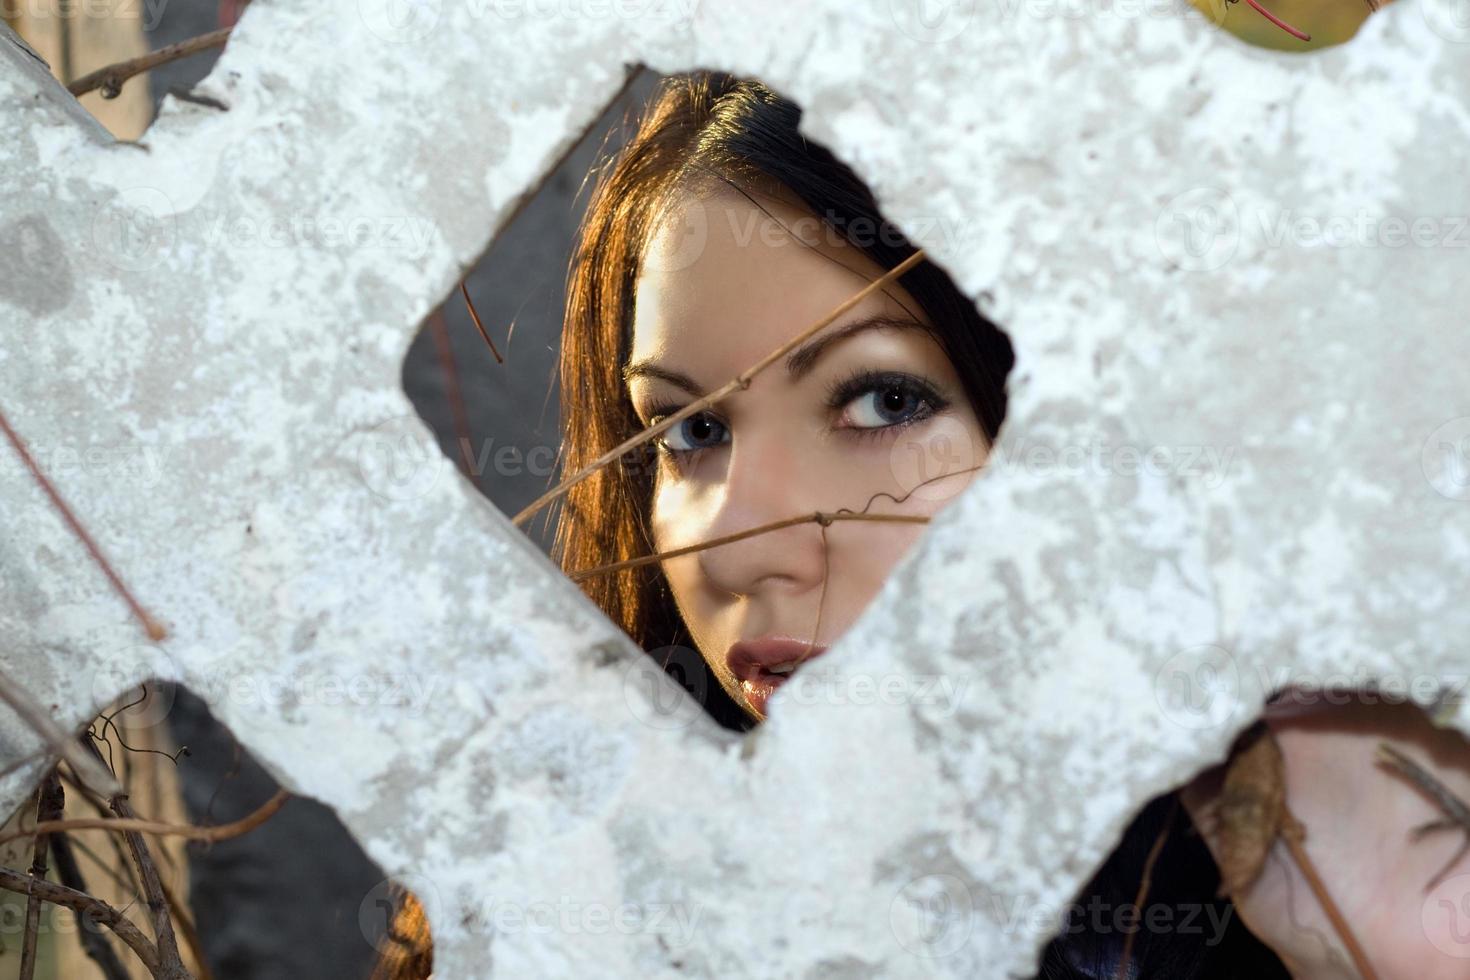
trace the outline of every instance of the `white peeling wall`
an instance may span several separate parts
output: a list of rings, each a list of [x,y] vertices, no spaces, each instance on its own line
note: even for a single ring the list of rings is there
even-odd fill
[[[419,890],[431,913],[439,975],[1002,976],[1031,969],[1048,927],[1142,802],[1216,760],[1279,680],[1423,679],[1419,693],[1463,674],[1470,617],[1469,231],[1470,61],[1449,1],[1394,3],[1344,47],[1298,57],[1245,48],[1184,7],[1074,16],[1061,7],[955,8],[935,22],[907,1],[742,4],[303,3],[256,0],[201,92],[229,111],[172,101],[139,145],[113,145],[10,39],[0,43],[0,403],[144,603],[171,626],[168,640],[151,646],[7,449],[0,470],[0,661],[71,726],[147,675],[188,684],[286,786],[332,804],[375,860]],[[662,72],[708,66],[758,76],[806,106],[805,128],[868,178],[887,210],[1010,332],[1020,352],[1005,435],[989,471],[937,520],[876,603],[823,663],[893,696],[785,700],[748,742],[715,727],[444,461],[398,386],[410,337],[524,194],[641,60]],[[262,690],[318,691],[327,677],[400,696],[272,698]],[[0,724],[0,764],[38,745],[8,715]],[[2,784],[5,810],[19,805],[40,769],[34,764]],[[924,909],[943,894],[959,908],[935,930]]]

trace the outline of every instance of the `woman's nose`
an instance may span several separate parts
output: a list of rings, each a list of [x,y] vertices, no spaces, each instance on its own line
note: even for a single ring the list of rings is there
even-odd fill
[[[720,496],[701,538],[708,541],[774,522],[809,515],[828,506],[823,500],[823,476],[811,452],[803,452],[786,432],[734,435]],[[752,595],[771,588],[795,594],[820,585],[826,574],[821,529],[810,521],[754,535],[699,552],[702,571],[716,589],[740,595]]]

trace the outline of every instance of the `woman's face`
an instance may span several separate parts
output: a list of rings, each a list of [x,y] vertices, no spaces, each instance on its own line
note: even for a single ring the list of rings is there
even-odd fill
[[[986,440],[952,363],[921,323],[929,322],[917,302],[901,287],[874,293],[718,404],[675,425],[661,436],[651,519],[655,547],[662,552],[820,510],[930,516],[967,484],[986,453]],[[631,356],[625,374],[632,403],[644,424],[652,424],[733,379],[884,273],[882,268],[783,193],[756,196],[774,218],[731,189],[700,201],[685,195],[651,239],[636,290]],[[825,530],[809,521],[664,561],[664,570],[692,639],[727,691],[755,717],[764,717],[767,697],[787,678],[785,664],[820,653],[852,624],[923,527],[915,523],[835,521]]]

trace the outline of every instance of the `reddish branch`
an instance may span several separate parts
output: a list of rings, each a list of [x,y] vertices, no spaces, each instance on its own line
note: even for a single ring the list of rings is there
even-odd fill
[[[445,378],[446,400],[449,406],[456,437],[459,446],[463,472],[466,477],[477,484],[479,482],[472,450],[473,437],[453,349],[442,308],[435,310],[429,317],[429,327]]]
[[[504,363],[504,359],[489,336],[468,293],[466,283],[461,279],[460,287],[467,309],[473,323],[493,354],[498,363]]]
[[[1169,813],[1148,853],[1142,870],[1140,884],[1132,904],[1141,916],[1151,886],[1152,874],[1175,818],[1179,804],[1177,794],[1170,806]],[[1126,980],[1130,975],[1129,971],[1136,931],[1127,932],[1115,976],[1119,980]]]
[[[1305,827],[1286,810],[1281,835],[1293,858],[1334,929],[1347,948],[1348,952],[1363,980],[1377,980],[1378,976],[1352,929],[1331,895],[1306,851],[1303,842],[1306,835]]]
[[[215,842],[239,836],[252,830],[272,817],[291,796],[286,790],[279,790],[272,798],[248,816],[232,823],[209,827],[184,824],[174,824],[134,818],[74,818],[38,824],[31,828],[0,835],[0,844],[42,833],[94,829],[147,833],[159,836],[176,836],[195,841]]]
[[[53,485],[40,469],[22,438],[10,425],[3,411],[0,411],[0,430],[20,457],[29,472],[75,535],[82,543],[92,560],[101,570],[154,642],[159,642],[167,636],[166,630],[142,607],[102,553],[100,549]]]

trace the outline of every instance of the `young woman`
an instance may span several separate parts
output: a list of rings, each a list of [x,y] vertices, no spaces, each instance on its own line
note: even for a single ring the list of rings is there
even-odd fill
[[[560,371],[565,472],[572,473],[629,437],[720,387],[914,253],[914,247],[880,215],[872,195],[848,167],[798,133],[799,109],[757,82],[701,71],[664,79],[631,139],[597,180],[570,269]],[[1006,415],[1005,380],[1014,360],[1010,344],[936,265],[925,260],[848,310],[731,394],[666,430],[657,441],[570,489],[562,506],[554,552],[572,574],[695,545],[815,512],[928,517],[974,478]],[[772,531],[581,579],[588,596],[647,650],[692,645],[699,658],[666,666],[723,724],[740,730],[760,721],[797,664],[821,654],[858,616],[923,527],[910,521],[792,522]],[[1219,873],[1192,820],[1212,799],[1214,774],[1207,774],[1180,800],[1172,793],[1147,807],[1077,902],[1060,935],[1046,948],[1041,977],[1115,978],[1128,948],[1126,977],[1163,979],[1288,977],[1281,961],[1252,935],[1229,902],[1215,899]],[[1289,929],[1277,880],[1268,892],[1250,896],[1251,925],[1299,964],[1322,958],[1321,933]],[[394,927],[404,944],[391,950],[379,976],[424,977],[431,959],[421,910],[409,900]],[[1134,901],[1150,848],[1160,839],[1146,908],[1163,908],[1176,928],[1127,929],[1115,915]],[[1296,787],[1311,807],[1331,798],[1304,783]],[[1321,743],[1285,738],[1292,753]]]
[[[593,192],[571,270],[561,356],[564,455],[568,473],[748,368],[915,251],[897,229],[883,221],[866,187],[847,168],[797,134],[795,108],[757,84],[703,74],[666,79],[634,137]],[[648,448],[571,489],[558,526],[556,553],[569,573],[690,545],[793,516],[842,508],[927,517],[970,480],[1003,418],[1011,346],[934,264],[925,262],[859,304],[788,357],[755,376],[748,388],[677,424]],[[915,523],[845,522],[793,526],[671,560],[586,579],[583,587],[603,610],[647,649],[693,643],[715,683],[697,683],[717,696],[711,709],[729,725],[760,717],[784,667],[823,649],[849,626],[923,527]]]

